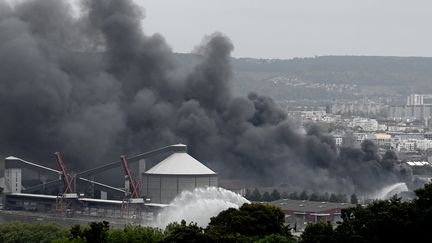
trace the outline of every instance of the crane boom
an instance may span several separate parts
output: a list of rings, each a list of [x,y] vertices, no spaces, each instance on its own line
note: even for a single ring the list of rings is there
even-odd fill
[[[123,168],[125,173],[127,177],[128,178],[131,195],[131,198],[139,198],[139,191],[138,182],[135,181],[129,168],[126,158],[127,157],[123,155],[121,156],[120,156]]]
[[[62,173],[62,178],[64,185],[65,189],[65,193],[75,193],[75,190],[73,180],[73,176],[72,176],[67,172],[66,167],[61,157],[61,156],[60,152],[55,152],[54,154],[60,170]]]

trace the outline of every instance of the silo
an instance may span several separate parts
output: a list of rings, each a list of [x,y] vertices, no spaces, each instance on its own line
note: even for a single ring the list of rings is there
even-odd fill
[[[184,151],[180,151],[172,154],[144,173],[142,179],[141,193],[145,198],[149,198],[152,203],[157,203],[168,204],[180,193],[185,190],[192,190],[198,187],[217,186],[218,182],[216,173],[188,154]]]

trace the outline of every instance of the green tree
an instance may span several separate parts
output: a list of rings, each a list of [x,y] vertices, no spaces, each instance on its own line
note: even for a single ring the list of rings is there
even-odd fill
[[[332,243],[337,242],[335,237],[335,233],[332,226],[329,222],[319,222],[315,224],[308,224],[301,236],[299,243]]]
[[[97,242],[104,243],[108,242],[109,222],[105,221],[101,221],[103,222],[92,222],[87,226],[89,227],[84,227],[84,228],[79,225],[75,225],[71,227],[70,232],[70,240],[73,242]]]
[[[308,200],[309,198],[309,197],[306,191],[304,191],[300,194],[299,199],[302,200]]]
[[[180,224],[176,222],[169,224],[166,228],[164,233],[165,237],[162,242],[171,243],[182,242],[195,243],[206,242],[208,241],[204,233],[204,230],[195,223],[190,222],[192,223],[186,224],[186,220],[182,220]]]
[[[415,195],[416,193],[417,198],[413,200],[414,205],[423,211],[432,211],[432,183],[428,183],[422,188],[415,190]]]
[[[153,243],[160,242],[164,239],[164,235],[160,229],[148,227],[138,226],[127,225],[124,229],[112,229],[109,231],[108,240],[109,243],[123,242],[132,243],[137,243],[144,242]]]
[[[320,195],[320,201],[321,201],[325,202],[329,200],[329,193],[327,192],[323,193],[325,194]]]
[[[329,202],[338,202],[338,200],[337,196],[333,193],[332,193],[329,198]]]
[[[348,201],[347,195],[342,193],[340,193],[335,197],[337,198],[337,202],[343,203],[347,203]]]
[[[355,193],[353,193],[350,198],[350,202],[353,204],[358,204],[358,199]]]
[[[320,195],[319,197],[318,193],[314,192],[315,193],[312,193],[309,199],[311,201],[320,201]]]
[[[70,237],[69,239],[73,240],[82,241],[84,242],[85,240],[83,234],[83,230],[80,225],[73,225],[70,229]]]
[[[297,193],[298,192],[293,192],[291,193],[290,193],[288,198],[291,199],[295,200],[299,199],[299,197]]]
[[[342,210],[342,217],[343,221],[336,229],[337,240],[340,242],[419,242],[415,240],[417,234],[415,232],[416,226],[415,222],[418,216],[411,203],[406,202],[402,202],[400,198],[393,197],[389,200],[383,201],[376,201],[365,207],[359,205],[356,207]]]
[[[216,217],[212,217],[210,222],[205,231],[207,236],[214,241],[219,242],[235,241],[240,239],[242,237],[262,237],[273,234],[277,234],[291,237],[290,232],[288,227],[284,225],[284,214],[280,208],[274,206],[261,204],[245,204],[238,209],[231,208],[221,212]]]
[[[89,224],[89,228],[87,228],[83,231],[83,235],[87,241],[88,242],[96,242],[103,243],[107,242],[108,237],[109,223],[110,222],[104,221],[102,222],[93,222]]]
[[[53,224],[49,223],[10,223],[8,224],[0,224],[0,242],[50,242],[57,239],[64,238],[68,237],[68,230],[58,225]]]
[[[271,197],[269,193],[268,192],[264,192],[264,194],[262,196],[262,201],[266,201],[267,202],[271,201]]]
[[[422,188],[415,190],[417,198],[411,201],[403,201],[399,198],[395,196],[388,200],[382,201],[376,201],[365,207],[359,206],[350,209],[342,210],[342,216],[343,222],[336,229],[337,236],[339,241],[352,242],[421,242],[429,236],[428,230],[432,227],[431,219],[432,215],[432,184],[428,183]]]
[[[261,194],[257,188],[255,188],[252,193],[250,197],[249,199],[248,197],[249,200],[254,201],[261,201],[262,199],[262,198]]]
[[[281,199],[281,195],[279,191],[276,189],[274,189],[270,195],[271,201],[273,201]]]
[[[432,220],[431,222],[432,214],[432,183],[428,183],[422,188],[415,190],[415,195],[416,193],[417,198],[413,200],[412,205],[414,209],[417,213],[414,220],[416,220],[416,225],[415,229],[418,231],[414,233],[418,236],[418,240],[422,237],[428,237],[428,233],[432,226]]]
[[[272,234],[256,240],[253,242],[258,243],[295,243],[296,241],[293,237],[289,236],[288,237],[283,235],[276,234]]]

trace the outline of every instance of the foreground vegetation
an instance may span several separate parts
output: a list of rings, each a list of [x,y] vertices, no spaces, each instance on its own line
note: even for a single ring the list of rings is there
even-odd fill
[[[196,223],[176,222],[169,224],[165,230],[149,227],[128,225],[121,229],[114,229],[110,227],[108,222],[94,222],[85,227],[78,225],[73,226],[69,229],[63,228],[59,226],[51,224],[39,224],[13,223],[0,225],[0,242],[50,242],[61,243],[68,242],[81,243],[88,242],[115,243],[126,242],[130,243],[135,242],[259,242],[263,243],[268,242],[295,242],[288,227],[284,225],[284,213],[277,207],[260,204],[245,204],[239,209],[229,209],[222,212],[217,216],[212,218],[210,224],[205,228],[199,227]]]
[[[293,238],[288,227],[284,225],[284,213],[277,207],[260,204],[245,204],[239,209],[229,209],[212,218],[207,228],[202,228],[194,223],[176,222],[169,225],[163,230],[155,228],[129,225],[121,229],[114,229],[110,227],[108,222],[94,222],[85,227],[77,225],[67,229],[57,225],[49,224],[38,224],[14,223],[0,225],[0,242],[54,242],[58,243],[69,242],[81,243],[88,242],[214,242],[257,242],[261,243],[280,242],[294,242],[298,241],[302,243],[317,242],[325,243],[352,242],[423,242],[429,235],[428,229],[432,227],[432,184],[427,184],[425,187],[416,191],[417,198],[409,202],[404,202],[395,197],[389,200],[375,202],[365,207],[359,206],[343,210],[342,214],[343,222],[335,227],[327,222],[322,222],[308,225],[299,239]]]
[[[354,243],[367,242],[427,242],[430,234],[429,231],[432,225],[432,184],[428,183],[422,188],[415,191],[417,198],[409,202],[403,202],[400,198],[394,197],[389,200],[380,201],[376,201],[365,207],[359,205],[353,208],[342,210],[342,216],[343,222],[334,228],[329,223],[325,222],[308,226],[302,235],[300,242],[308,243],[311,242],[333,243],[342,242],[350,242]]]

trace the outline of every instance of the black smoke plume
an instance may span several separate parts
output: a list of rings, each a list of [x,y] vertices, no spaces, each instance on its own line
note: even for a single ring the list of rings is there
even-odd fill
[[[227,37],[218,33],[206,37],[196,52],[202,60],[188,74],[179,74],[173,52],[161,35],[147,36],[142,30],[143,11],[130,0],[89,0],[82,2],[82,12],[76,18],[66,0],[31,0],[11,6],[0,0],[0,153],[17,155],[36,161],[50,161],[53,151],[61,150],[74,169],[81,169],[112,160],[120,154],[132,154],[175,143],[188,143],[190,153],[219,172],[221,177],[249,179],[258,182],[284,182],[311,190],[350,191],[368,192],[384,184],[400,181],[399,174],[410,175],[405,170],[402,174],[395,166],[394,154],[387,154],[382,160],[377,154],[375,145],[366,142],[361,149],[346,149],[338,153],[332,138],[312,126],[306,134],[302,134],[294,128],[283,111],[278,108],[272,99],[253,93],[246,97],[236,97],[231,93],[230,83],[232,72],[230,57],[233,45]]]

